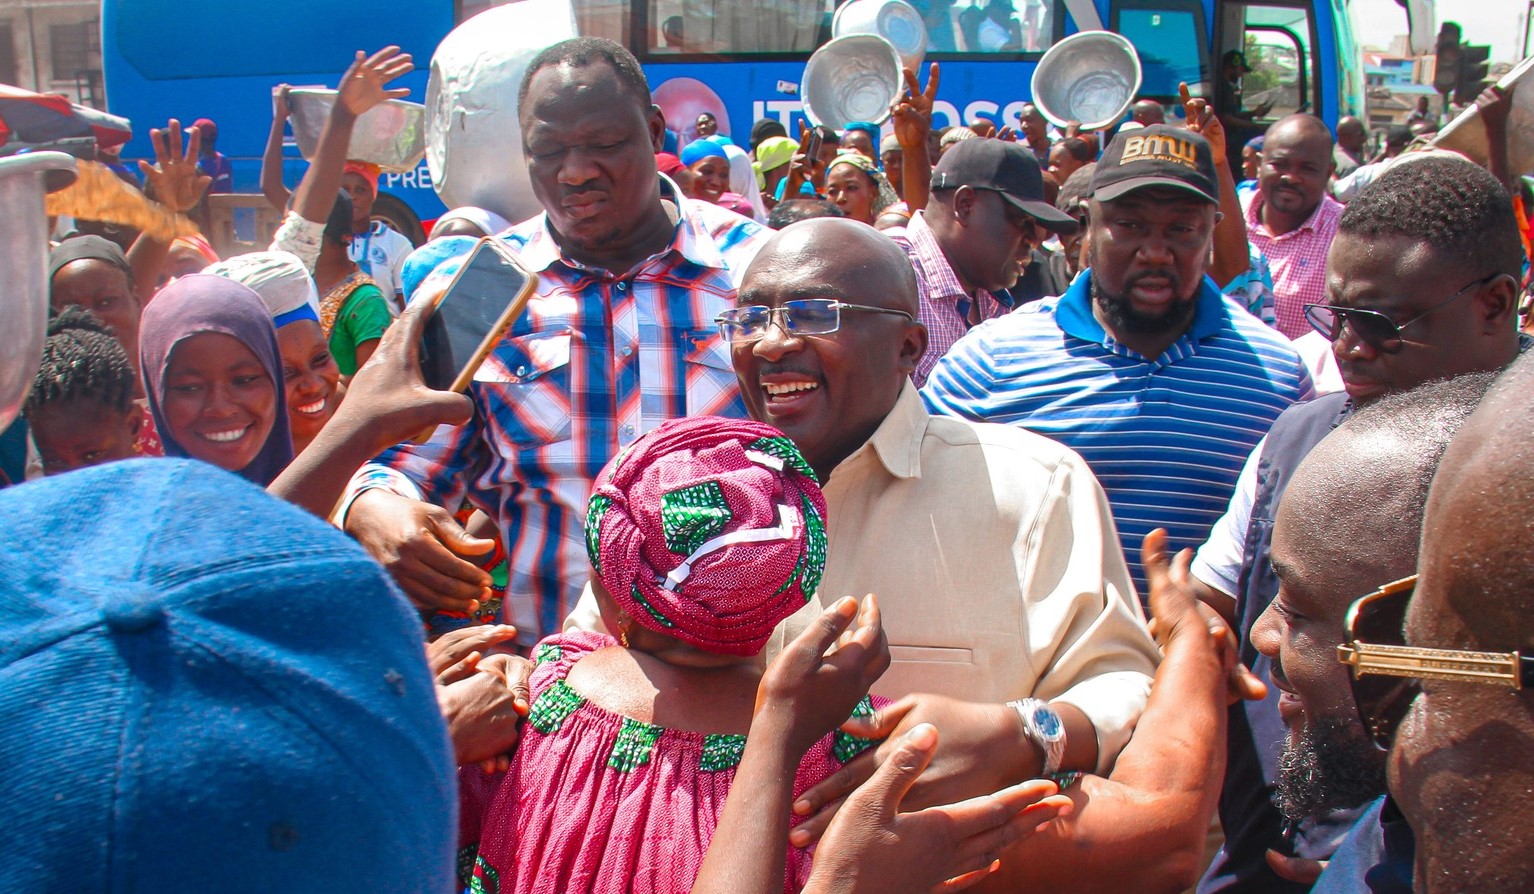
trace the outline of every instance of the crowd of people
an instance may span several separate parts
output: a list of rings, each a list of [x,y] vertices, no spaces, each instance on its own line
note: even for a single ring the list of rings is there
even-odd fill
[[[1523,890],[1534,878],[1534,851],[1511,818],[1526,804],[1534,730],[1534,571],[1527,310],[1531,187],[1509,167],[1506,91],[1478,100],[1492,148],[1487,166],[1405,136],[1370,158],[1361,122],[1289,114],[1242,144],[1226,139],[1266,112],[1143,99],[1110,131],[1057,130],[1030,104],[1014,122],[933,127],[941,70],[908,71],[889,123],[787,129],[764,119],[739,144],[710,116],[668,123],[633,56],[614,42],[580,37],[541,51],[504,107],[517,118],[539,216],[515,223],[481,207],[452,209],[420,247],[372,216],[379,169],[346,156],[354,125],[414,63],[393,46],[351,61],[309,167],[291,192],[281,178],[287,90],[277,89],[261,190],[283,217],[268,250],[220,259],[204,239],[68,232],[46,260],[53,320],[21,418],[0,440],[7,562],[0,566],[0,749],[14,769],[0,887],[525,892],[987,891],[1440,892]],[[417,347],[436,300],[483,238],[496,239],[537,276],[535,294],[460,395],[426,387]],[[181,215],[229,175],[208,119],[154,130],[144,192]]]

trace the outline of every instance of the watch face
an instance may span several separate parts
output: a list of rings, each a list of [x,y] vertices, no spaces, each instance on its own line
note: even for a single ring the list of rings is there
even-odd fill
[[[1041,707],[1035,710],[1033,717],[1034,723],[1041,734],[1048,740],[1054,740],[1063,733],[1062,721],[1056,711],[1046,707]]]

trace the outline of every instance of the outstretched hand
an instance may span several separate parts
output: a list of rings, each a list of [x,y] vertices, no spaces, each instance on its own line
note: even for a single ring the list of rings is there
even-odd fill
[[[798,755],[848,719],[856,705],[891,662],[875,596],[869,594],[860,605],[849,596],[837,601],[780,653],[768,667],[758,687],[756,716],[787,725],[789,747]]]
[[[387,84],[414,69],[412,55],[400,52],[399,46],[388,46],[367,57],[361,50],[356,52],[354,61],[341,79],[335,110],[343,110],[355,118],[391,99],[399,99],[409,95],[409,88],[387,89]]]
[[[165,129],[153,128],[150,135],[156,158],[154,166],[140,159],[139,167],[155,200],[173,212],[184,213],[196,206],[213,179],[202,172],[198,166],[202,134],[196,126],[187,129],[185,145],[183,149],[183,130],[178,119],[170,119]]]
[[[1211,146],[1213,158],[1216,164],[1227,158],[1227,142],[1224,126],[1206,99],[1192,97],[1187,82],[1179,83],[1179,96],[1185,112],[1188,129],[1204,136]]]
[[[1043,824],[1070,813],[1072,804],[1050,780],[1033,780],[968,800],[903,814],[899,806],[935,756],[939,737],[937,727],[921,723],[903,736],[869,780],[850,795],[820,842],[806,894],[834,891],[849,894],[898,890],[950,892],[971,886],[997,870],[1001,853]]]
[[[1174,559],[1167,554],[1167,535],[1165,529],[1157,528],[1145,536],[1142,542],[1141,560],[1147,582],[1149,607],[1152,615],[1151,630],[1164,650],[1176,639],[1185,636],[1207,636],[1212,639],[1227,673],[1230,701],[1261,700],[1266,694],[1266,685],[1238,660],[1238,645],[1234,632],[1219,614],[1196,597],[1190,582],[1190,570],[1193,554],[1192,549],[1184,549]]]

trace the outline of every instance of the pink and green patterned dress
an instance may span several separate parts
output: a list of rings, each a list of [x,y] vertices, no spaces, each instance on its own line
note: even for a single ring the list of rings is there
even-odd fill
[[[745,746],[745,735],[706,734],[664,728],[624,717],[593,705],[565,681],[571,667],[585,655],[618,643],[604,634],[573,632],[547,638],[537,648],[531,681],[532,705],[511,770],[502,777],[488,777],[476,769],[461,770],[464,847],[459,860],[468,890],[488,894],[674,894],[689,890],[703,861]],[[797,796],[876,743],[836,731],[812,747],[801,764],[793,789]],[[785,891],[796,892],[807,882],[811,864],[811,850],[789,847]],[[866,697],[855,713],[873,710]]]

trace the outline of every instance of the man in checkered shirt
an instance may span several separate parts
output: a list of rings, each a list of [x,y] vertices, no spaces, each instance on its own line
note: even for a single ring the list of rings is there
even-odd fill
[[[1322,120],[1306,113],[1284,117],[1267,129],[1258,176],[1258,191],[1246,210],[1248,239],[1268,261],[1274,284],[1274,309],[1277,328],[1292,340],[1311,331],[1302,311],[1306,303],[1326,303],[1325,272],[1327,255],[1344,207],[1326,193],[1335,165],[1333,136]]]
[[[1076,220],[1045,201],[1042,172],[1035,158],[1021,144],[991,139],[972,139],[948,148],[933,173],[931,196],[925,210],[914,213],[907,227],[885,231],[909,256],[918,277],[919,319],[928,329],[928,348],[911,377],[920,387],[942,356],[975,325],[1011,310],[993,294],[1014,287],[1035,246],[1050,231],[1069,234],[1080,228]]]
[[[468,504],[495,521],[509,560],[508,595],[497,620],[515,623],[525,645],[557,628],[589,576],[583,533],[584,511],[595,476],[618,451],[664,420],[689,415],[745,416],[727,346],[721,340],[713,318],[733,305],[740,278],[769,231],[718,206],[686,198],[655,167],[665,125],[635,57],[612,41],[584,38],[558,43],[532,60],[518,94],[518,111],[530,182],[545,212],[499,236],[539,278],[530,305],[478,370],[468,391],[476,412],[462,427],[441,426],[425,445],[403,444],[386,451],[356,474],[337,517],[345,529],[385,565],[419,609],[476,617],[489,593],[490,576],[469,558],[484,559],[493,543],[470,537],[450,514]],[[436,265],[434,279],[459,262],[455,259]]]

